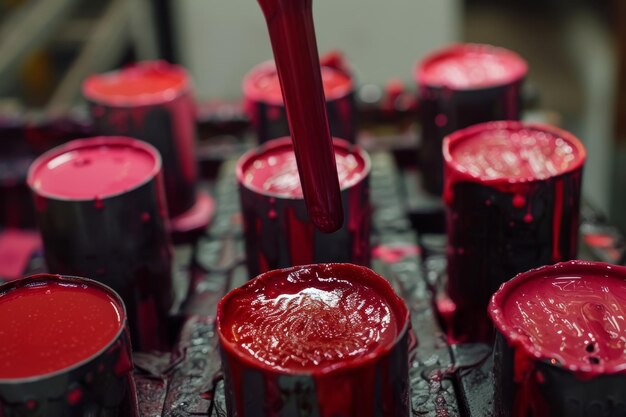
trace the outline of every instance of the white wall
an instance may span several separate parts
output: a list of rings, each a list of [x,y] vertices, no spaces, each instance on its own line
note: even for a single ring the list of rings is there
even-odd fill
[[[431,49],[459,39],[461,24],[460,0],[315,0],[313,4],[320,53],[332,49],[342,50],[356,71],[360,83],[384,84],[389,78],[400,78],[412,84],[412,73],[415,62]],[[271,49],[264,19],[256,0],[172,0],[171,4],[175,13],[175,24],[181,61],[191,72],[194,78],[198,96],[202,99],[233,99],[239,97],[241,80],[246,72],[256,64],[271,57]]]

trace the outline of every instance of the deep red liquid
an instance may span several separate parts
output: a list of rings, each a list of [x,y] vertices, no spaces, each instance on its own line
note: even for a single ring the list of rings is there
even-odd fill
[[[333,146],[328,123],[312,14],[312,0],[258,0],[266,19],[286,108],[304,196],[310,218],[321,231],[332,232],[339,229],[343,222],[343,212],[339,184],[334,157]]]
[[[155,175],[158,170],[158,163],[154,155],[141,148],[114,142],[108,144],[103,143],[74,148],[65,152],[57,154],[46,160],[40,160],[38,165],[32,167],[29,179],[32,188],[38,193],[58,198],[81,199],[99,199],[124,192],[134,188],[146,182]]]
[[[419,82],[424,85],[439,86],[454,89],[471,89],[491,87],[505,84],[517,79],[521,79],[527,73],[527,63],[516,54],[505,49],[492,47],[485,45],[466,44],[464,45],[457,45],[438,51],[423,61],[418,71]]]
[[[39,285],[21,287],[0,295],[0,378],[21,378],[42,375],[67,368],[94,355],[110,343],[119,331],[123,318],[123,309],[116,300],[103,291],[87,286],[75,286],[64,283],[50,282]]]
[[[292,149],[274,148],[264,152],[248,164],[243,173],[244,185],[261,193],[274,195],[289,198],[302,198],[302,190],[298,173],[295,155]],[[335,147],[335,156],[339,181],[342,189],[348,188],[361,180],[367,174],[364,161],[357,155],[348,152],[343,148]]]
[[[227,340],[235,345],[235,349],[253,360],[278,370],[291,371],[316,371],[340,362],[350,361],[392,344],[402,329],[395,309],[378,289],[359,282],[358,277],[349,276],[345,271],[335,276],[330,265],[320,273],[314,268],[303,267],[286,275],[275,275],[261,283],[252,282],[223,306],[220,330]]]
[[[606,276],[598,274],[586,275],[576,273],[556,276],[537,277],[527,280],[510,292],[503,305],[503,314],[510,326],[527,338],[527,342],[535,346],[545,358],[555,359],[562,365],[613,367],[624,363],[624,352],[626,348],[626,280],[613,276]]]
[[[464,173],[482,180],[492,180],[503,179],[513,181],[528,181],[544,179],[558,175],[566,171],[576,164],[580,156],[575,146],[563,139],[550,133],[526,129],[497,129],[495,130],[484,130],[473,135],[468,135],[462,141],[458,141],[450,150],[452,159]]]
[[[185,71],[181,68],[162,61],[153,61],[138,64],[115,72],[93,75],[86,79],[83,86],[83,91],[86,97],[94,101],[106,103],[113,105],[139,105],[172,100],[182,92],[188,85],[188,80]]]
[[[259,100],[272,103],[283,103],[283,96],[279,78],[274,62],[259,65],[248,77],[244,86],[246,93]],[[321,67],[321,72],[324,94],[327,101],[349,93],[352,88],[352,81],[346,74],[336,69],[328,67]]]

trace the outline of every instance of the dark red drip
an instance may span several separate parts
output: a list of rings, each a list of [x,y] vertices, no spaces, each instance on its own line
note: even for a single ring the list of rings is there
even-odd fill
[[[289,246],[291,265],[305,265],[313,263],[313,256],[314,252],[313,248],[314,242],[314,229],[312,224],[308,221],[299,219],[293,208],[289,207],[286,210],[287,222],[287,233],[289,242],[293,242]]]
[[[304,197],[311,220],[321,231],[329,233],[339,229],[343,222],[343,213],[340,190],[326,109],[312,14],[312,0],[258,0],[266,19],[282,90],[297,161]]]

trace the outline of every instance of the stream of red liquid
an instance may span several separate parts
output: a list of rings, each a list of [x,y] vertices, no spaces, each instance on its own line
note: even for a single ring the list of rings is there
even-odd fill
[[[339,229],[343,223],[343,212],[338,178],[332,141],[328,123],[312,14],[312,0],[258,0],[265,16],[281,85],[295,152],[304,197],[311,220],[321,231],[330,233]]]

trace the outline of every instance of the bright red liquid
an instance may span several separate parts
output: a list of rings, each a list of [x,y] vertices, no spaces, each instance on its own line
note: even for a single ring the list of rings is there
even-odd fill
[[[277,71],[274,63],[267,63],[257,68],[249,75],[245,85],[246,92],[256,99],[272,103],[283,103],[283,96]],[[321,67],[321,71],[324,93],[326,100],[331,100],[342,96],[350,92],[352,87],[352,81],[346,74],[336,69],[328,67]]]
[[[626,278],[610,269],[585,270],[581,268],[568,268],[567,267],[534,274],[509,289],[505,298],[498,303],[502,314],[502,322],[521,335],[521,343],[538,352],[541,357],[557,360],[564,367],[599,369],[623,368],[626,345]]]
[[[485,45],[465,44],[467,45],[456,45],[438,52],[425,59],[418,70],[418,77],[421,84],[433,86],[442,86],[455,89],[464,89],[481,88],[505,84],[522,78],[527,73],[527,63],[516,54],[505,49],[492,47]]]
[[[146,182],[158,172],[158,162],[153,154],[141,147],[129,145],[133,142],[121,143],[113,141],[108,143],[98,142],[94,143],[87,140],[83,145],[71,148],[68,151],[56,154],[46,159],[40,160],[38,164],[33,166],[29,175],[29,183],[36,192],[49,196],[60,198],[79,199],[96,199],[118,194],[134,188]]]
[[[339,184],[334,157],[333,146],[328,123],[312,14],[311,0],[258,0],[266,19],[282,89],[299,171],[303,192],[309,215],[314,224],[323,232],[332,232],[341,228],[343,221],[343,212]]]
[[[119,332],[123,318],[123,309],[116,300],[103,291],[86,286],[74,286],[66,283],[48,282],[41,285],[21,287],[0,295],[0,378],[26,378],[50,373],[69,367],[94,355],[110,343]]]
[[[185,71],[180,67],[161,61],[139,63],[115,72],[93,75],[86,79],[83,86],[84,95],[91,100],[118,105],[139,105],[171,100],[177,96],[183,89],[187,88],[188,80]]]
[[[526,180],[539,180],[555,176],[565,172],[580,162],[580,155],[577,147],[566,140],[550,133],[541,131],[521,128],[486,129],[466,135],[463,140],[456,141],[450,148],[451,159],[462,172],[470,176],[484,180],[506,179],[511,181]]]
[[[338,273],[330,266],[303,267],[285,275],[275,274],[262,281],[254,280],[228,299],[222,307],[220,329],[225,338],[243,354],[260,363],[286,371],[296,371],[319,370],[334,364],[359,358],[380,348],[391,346],[402,329],[398,325],[401,314],[386,297],[384,290],[370,285],[359,277],[360,272],[357,268],[351,273],[344,268]]]
[[[276,148],[267,151],[248,163],[243,172],[243,180],[245,185],[262,193],[266,193],[289,198],[302,198],[302,190],[298,173],[295,155],[292,149]],[[335,157],[340,185],[343,190],[357,183],[367,174],[365,163],[359,156],[341,148],[335,147]]]

